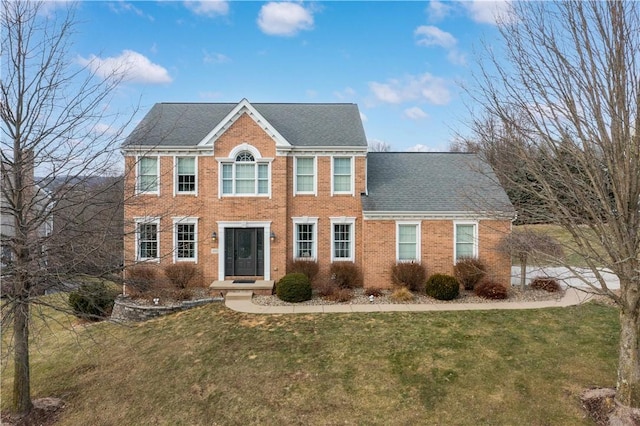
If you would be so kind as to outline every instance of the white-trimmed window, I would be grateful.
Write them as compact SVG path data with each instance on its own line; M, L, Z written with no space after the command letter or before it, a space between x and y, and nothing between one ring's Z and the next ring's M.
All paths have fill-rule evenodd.
M136 221L136 260L141 261L146 261L150 260L157 261L159 260L159 219L140 219Z
M355 261L355 218L331 218L331 261Z
M477 222L454 222L454 258L456 262L463 258L477 257L478 253L478 247L477 243L478 239L477 234Z
M354 161L353 157L333 157L332 166L332 194L353 194L354 181L353 180L354 175L353 172L353 165Z
M197 162L196 157L175 157L176 179L176 194L195 194L197 191Z
M269 195L270 181L269 162L257 161L254 155L248 151L242 151L236 155L234 163L222 163L222 194L226 196L233 195L243 196L258 195Z
M197 218L174 218L174 261L197 261Z
M410 262L412 261L419 262L421 258L420 247L421 226L419 222L396 222L396 254L397 252L396 260L402 262Z
M317 226L318 218L302 217L297 218L293 218L294 232L294 250L293 255L294 259L311 260L317 260Z
M159 191L159 157L141 157L138 159L137 190L138 193L153 193L157 194Z
M315 157L295 157L295 171L294 178L295 194L316 194L316 161Z

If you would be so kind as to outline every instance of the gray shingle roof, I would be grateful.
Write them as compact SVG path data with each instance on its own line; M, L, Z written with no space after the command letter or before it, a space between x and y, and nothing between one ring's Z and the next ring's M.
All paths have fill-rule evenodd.
M500 212L510 213L515 212L503 188L499 185L491 168L474 154L450 153L369 153L367 170L368 174L368 195L362 195L363 212Z
M320 146L327 147L352 146L367 147L367 142L357 105L353 104L296 104L274 103L251 103L254 108L293 146L308 147ZM126 140L122 147L135 146L195 146L236 107L236 103L159 103L154 106Z

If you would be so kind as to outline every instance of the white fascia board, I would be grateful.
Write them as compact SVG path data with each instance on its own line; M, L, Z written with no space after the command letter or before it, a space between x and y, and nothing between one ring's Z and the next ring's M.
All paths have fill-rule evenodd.
M218 123L198 144L198 146L212 146L215 142L241 115L245 113L255 121L276 143L276 147L283 146L289 146L291 145L251 104L246 98L240 101L225 118Z
M168 155L187 155L192 154L209 155L213 155L213 152L209 146L135 146L129 146L120 150L124 156L144 156L149 155L153 156Z
M513 217L513 213L509 212L474 212L466 211L434 212L413 212L391 211L363 211L363 219L366 220L509 220Z
M358 146L291 146L289 147L277 147L277 155L280 156L308 155L323 156L344 155L348 154L353 156L366 157L367 153L367 148Z

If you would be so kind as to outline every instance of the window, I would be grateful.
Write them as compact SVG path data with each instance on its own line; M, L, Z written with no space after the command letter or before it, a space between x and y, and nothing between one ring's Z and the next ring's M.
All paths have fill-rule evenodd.
M299 218L293 218L294 226L294 259L315 260L316 256L317 226L317 222L318 218L301 217Z
M158 221L152 222L139 222L137 225L137 260L156 260L159 258L158 251Z
M256 162L255 157L249 151L241 151L235 158L235 163L226 163L222 165L222 195L269 195L269 163L264 163Z
M180 222L175 224L175 260L181 261L182 260L196 260L196 223L188 223Z
M139 159L138 166L138 183L137 187L139 193L158 193L158 157L143 157Z
M420 261L420 227L419 223L397 223L397 233L396 231L397 239L397 261Z
M332 192L335 194L353 194L352 169L352 157L333 157L333 181Z
M473 257L477 257L477 234L476 236L477 228L477 223L455 223L455 252L454 256L456 261L463 258Z
M354 261L354 234L355 218L342 218L338 219L332 219L332 261Z
M295 194L315 194L315 159L312 157L295 157Z
M177 193L196 193L196 157L176 157L176 163Z

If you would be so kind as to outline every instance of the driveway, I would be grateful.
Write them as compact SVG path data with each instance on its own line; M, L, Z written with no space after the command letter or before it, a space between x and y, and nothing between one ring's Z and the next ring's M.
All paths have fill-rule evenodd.
M527 267L527 278L526 282L528 283L534 278L540 276L553 277L558 279L564 284L568 286L579 287L588 287L583 280L583 279L596 285L599 285L592 271L586 268L575 268L577 273L575 274L564 267L540 267L535 266L531 267ZM610 271L602 268L601 273L607 282L607 286L611 289L620 289L619 278ZM520 266L512 266L511 281L512 285L520 285Z

